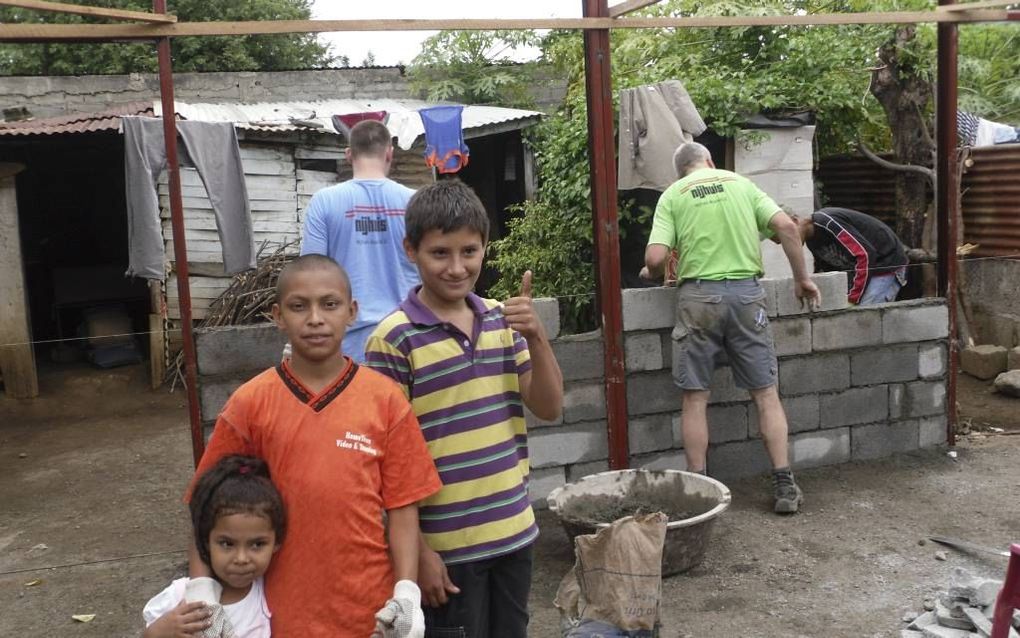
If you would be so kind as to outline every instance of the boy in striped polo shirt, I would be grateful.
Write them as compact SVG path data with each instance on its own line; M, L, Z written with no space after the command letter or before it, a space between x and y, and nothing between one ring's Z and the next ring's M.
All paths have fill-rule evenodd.
M439 493L422 502L419 514L422 537L418 576L425 606L427 637L456 636L526 638L528 618L527 605L531 577L532 545L539 533L527 493L528 453L524 406L546 421L556 419L562 410L563 379L546 334L531 304L531 272L524 273L521 294L502 303L479 297L472 292L481 270L489 228L487 212L473 190L456 180L443 180L418 191L407 205L405 251L418 268L423 285L411 290L398 309L382 320L366 344L366 365L395 378L409 397L444 485Z

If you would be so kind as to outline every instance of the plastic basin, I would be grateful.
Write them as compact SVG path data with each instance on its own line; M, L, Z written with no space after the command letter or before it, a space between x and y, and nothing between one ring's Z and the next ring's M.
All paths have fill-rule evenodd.
M669 576L683 572L699 564L704 558L716 518L727 509L731 501L731 491L719 481L699 474L674 470L653 471L647 470L617 470L590 475L554 490L547 498L549 509L556 513L571 541L579 534L590 534L610 524L612 520L599 520L614 510L625 509L636 503L642 505L642 512L663 511L669 514L685 512L689 516L668 522L663 555L663 576Z

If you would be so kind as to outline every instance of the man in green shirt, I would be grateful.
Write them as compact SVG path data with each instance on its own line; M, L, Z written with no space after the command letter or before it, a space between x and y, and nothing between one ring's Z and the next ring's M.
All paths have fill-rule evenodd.
M698 143L682 144L673 157L679 179L661 195L656 209L641 276L646 279L661 278L671 249L678 249L678 320L673 332L673 374L675 383L683 390L682 429L688 471L705 473L709 437L706 413L716 356L724 350L732 367L735 384L749 391L756 405L762 438L773 466L774 510L778 513L795 513L804 498L790 471L788 452L788 424L777 390L778 367L765 306L765 293L757 279L763 275L759 235L777 236L792 267L796 295L804 304L820 305L820 293L806 270L799 234L796 225L768 196L747 179L732 172L716 169L708 150Z

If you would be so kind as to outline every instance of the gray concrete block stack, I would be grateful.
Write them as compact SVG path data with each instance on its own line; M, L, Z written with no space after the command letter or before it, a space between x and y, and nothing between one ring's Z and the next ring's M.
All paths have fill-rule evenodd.
M826 301L822 309L810 312L794 301L792 280L763 280L779 363L780 389L789 420L791 460L795 468L806 468L872 458L944 444L946 436L947 311L943 300L922 300L867 307L847 307L845 273L826 273L813 276ZM671 372L676 293L674 287L623 290L623 311L631 467L684 469L680 392L674 385ZM599 332L557 339L553 345L565 377L566 407L562 424L531 423L530 442L533 460L544 481L553 475L572 482L587 472L607 469L601 336ZM728 365L717 370L709 410L710 435L709 474L726 480L766 472L770 466L761 442L756 410L747 392L736 387ZM546 491L532 482L532 496L540 506ZM592 434L603 427L601 440ZM559 455L549 451L570 449Z
M901 638L989 638L992 630L992 619L996 598L1003 585L1002 581L975 576L960 567L953 571L948 590L925 600L923 613L909 612L903 616L902 621L907 627L900 631ZM1020 612L1014 612L1012 626L1008 631L1009 638L1019 638L1016 629L1020 628Z

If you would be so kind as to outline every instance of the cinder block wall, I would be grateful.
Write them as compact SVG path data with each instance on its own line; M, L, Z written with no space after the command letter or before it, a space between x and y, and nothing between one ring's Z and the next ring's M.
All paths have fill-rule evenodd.
M944 300L937 299L848 308L845 300L846 280L843 272L814 275L826 301L822 309L810 314L795 302L791 280L763 280L779 362L780 390L790 423L790 450L793 466L800 469L879 457L942 444L946 438L945 381L946 377L948 317ZM623 302L631 467L685 469L680 422L681 394L671 381L672 329L675 318L676 289L670 288L623 290ZM608 468L601 334L596 333L558 338L553 345L566 380L565 409L562 419L554 424L530 419L531 489L537 506L554 487ZM736 388L728 365L717 370L708 415L710 431L709 474L724 480L768 472L769 462L760 438L755 408L747 392Z
M945 394L948 318L944 300L934 299L847 309L843 272L814 275L826 304L811 314L794 302L792 280L763 280L779 361L780 390L790 423L791 459L795 468L807 468L878 457L942 444L946 439ZM558 337L559 318L555 299L541 299L535 304L554 342L554 349L565 378L565 407L561 420L542 422L529 415L532 497L540 507L551 489L591 473L607 470L609 457L603 375L602 339L599 332ZM624 289L623 302L631 463L632 467L685 469L680 426L681 393L671 381L672 329L675 318L676 288ZM273 324L196 330L202 419L210 426L234 388L278 361L284 340ZM735 387L728 365L717 370L708 414L710 432L709 473L724 480L766 472L770 466L760 439L755 409L748 393Z
M970 306L973 323L971 327L977 343L995 345L1012 348L1020 344L1020 260L1004 259L991 259L963 260L960 264L961 288Z

